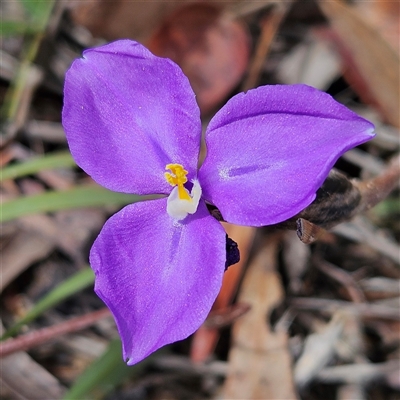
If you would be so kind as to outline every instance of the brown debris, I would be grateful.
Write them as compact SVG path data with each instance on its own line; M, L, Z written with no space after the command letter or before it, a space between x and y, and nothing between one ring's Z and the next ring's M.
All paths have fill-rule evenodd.
M0 344L0 358L6 357L13 353L27 350L31 348L45 343L67 333L75 332L92 325L98 320L106 317L110 317L110 312L107 307L89 314L74 318L54 326L45 328L22 335L17 338L8 339Z
M250 63L247 76L242 86L242 91L246 91L255 87L256 87L260 77L261 71L266 59L272 42L276 36L277 31L280 25L290 8L292 1L279 2L275 2L273 5L272 10L261 22L261 34L254 53L254 56Z
M376 125L377 138L344 154L317 195L316 201L295 217L276 226L260 229L224 225L230 237L239 243L241 262L228 268L219 297L203 326L191 337L154 356L150 369L139 366L137 375L108 389L114 391L107 397L100 386L87 398L200 399L214 398L267 399L397 399L399 390L400 330L399 304L400 290L400 232L398 200L400 169L399 149L398 52L399 8L397 2L357 1L280 2L276 0L254 0L211 1L192 6L193 1L146 2L102 0L74 2L57 1L36 58L26 65L22 50L30 34L0 38L0 97L2 101L19 70L20 84L14 116L2 128L1 167L67 148L60 119L64 74L74 58L79 57L82 50L123 36L148 43L151 37L162 55L173 57L181 64L196 90L201 107L212 114L212 107L243 88L248 89L258 84L307 83L326 91ZM104 352L110 339L117 335L115 324L101 303L90 289L82 290L26 326L18 336L0 344L0 349L15 352L1 359L1 398L20 399L59 399L93 361ZM88 251L104 221L115 209L70 210L23 218L2 225L0 235L2 270L0 306L4 325L9 328L47 293L87 262ZM80 183L84 174L76 168L41 172L14 180L1 181L0 191L3 201L50 190L60 190ZM0 6L6 18L22 22L26 16L21 2L6 2ZM198 11L188 15L188 10L209 9L206 17ZM219 211L213 208L211 214L222 221ZM384 212L371 208L380 203Z
M213 110L238 84L246 70L249 56L250 40L246 28L239 21L224 17L222 7L209 3L195 3L180 8L166 19L147 42L147 47L156 55L169 58L178 64L189 79L196 95L196 99L202 114L206 114Z
M214 304L212 311L217 313L221 310L225 310L231 304L232 300L236 293L242 273L250 254L256 230L255 228L245 227L229 224L224 224L227 233L238 245L240 249L240 261L226 271L224 276L221 290ZM206 321L197 331L194 335L191 347L191 352L190 357L193 362L203 362L208 359L214 350L220 336L219 331L214 327L210 329ZM245 307L251 307L247 303Z
M2 397L4 391L16 399L21 400L30 400L57 399L61 398L65 389L54 376L38 363L33 360L29 355L23 352L18 352L2 360L0 364L0 394Z
M395 52L381 36L350 6L339 0L324 1L320 0L318 4L323 12L329 20L337 36L337 42L347 69L345 73L347 78L365 100L370 102L378 107L389 123L400 128L399 112L400 108L400 94L399 90L400 84L400 77L399 73L400 63L399 54Z
M238 300L251 305L251 310L235 323L233 330L232 345L229 355L229 368L227 378L224 385L223 398L230 399L296 399L297 397L293 382L291 367L291 360L288 348L288 337L285 331L273 332L267 320L274 308L278 306L283 300L283 291L279 277L276 271L276 257L279 242L276 237L269 237L263 244L250 264L243 282Z

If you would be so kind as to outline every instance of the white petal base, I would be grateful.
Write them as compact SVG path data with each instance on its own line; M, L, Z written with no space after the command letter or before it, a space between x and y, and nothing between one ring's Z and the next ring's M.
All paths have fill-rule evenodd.
M188 214L194 214L197 210L200 198L201 198L202 190L198 180L194 179L196 180L192 180L193 186L190 195L190 200L181 199L178 194L178 186L174 187L171 193L168 198L167 203L167 213L175 219L180 220L184 219Z

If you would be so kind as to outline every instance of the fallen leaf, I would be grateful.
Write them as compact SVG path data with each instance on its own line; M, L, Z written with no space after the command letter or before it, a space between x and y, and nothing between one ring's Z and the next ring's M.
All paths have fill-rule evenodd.
M255 228L246 227L223 223L228 236L232 238L238 245L240 252L240 261L236 264L229 267L224 276L221 290L212 308L212 312L216 312L227 307L231 302L236 292L243 270L248 258L255 234ZM218 341L220 334L218 329L208 327L203 324L194 335L191 346L190 359L195 362L204 362L212 353Z
M364 100L377 106L388 122L395 126L400 127L399 111L400 107L400 83L399 79L400 61L399 56L380 35L378 31L371 26L350 6L339 0L321 1L317 2L329 21L337 36L336 42L346 67L345 77Z
M248 268L239 294L238 301L251 305L251 310L235 323L232 333L232 345L229 355L228 375L223 388L223 399L298 399L292 377L291 359L288 349L288 334L283 330L273 331L267 321L271 313L284 300L284 293L279 274L276 270L279 241L277 236L268 236L264 245L255 256Z
M247 31L243 24L230 18L224 17L221 8L211 4L195 3L181 8L167 18L165 20L147 43L148 48L155 54L162 57L170 58L180 66L190 82L195 93L201 111L204 115L214 109L237 86L246 70L250 51L249 46L250 42Z

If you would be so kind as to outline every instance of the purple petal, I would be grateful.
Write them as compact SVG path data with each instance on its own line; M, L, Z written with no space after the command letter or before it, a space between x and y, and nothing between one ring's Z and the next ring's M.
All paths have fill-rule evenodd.
M204 202L200 202L197 212L189 216L181 222L171 219L166 212L167 199L159 199L129 205L107 221L92 248L90 256L90 263L96 274L95 291L113 313L123 344L123 356L129 365L135 364L159 348L174 341L181 340L193 333L204 321L220 289L226 260L226 242L224 229L208 212Z
M277 85L260 87L234 97L217 113L210 123L206 134L207 156L199 172L199 179L203 192L203 198L217 206L226 220L232 223L257 226L272 224L283 221L297 214L314 200L316 191L322 184L337 159L347 150L372 138L373 125L334 100L328 95L313 88L303 85L284 86Z
M75 60L66 76L64 94L63 122L71 152L77 164L100 184L112 190L140 194L169 193L171 188L164 178L165 166L169 163L180 163L189 171L188 179L194 178L196 173L201 134L199 111L194 94L187 79L179 67L168 59L156 57L140 44L129 40L121 40L98 48L87 50L83 53L83 58Z

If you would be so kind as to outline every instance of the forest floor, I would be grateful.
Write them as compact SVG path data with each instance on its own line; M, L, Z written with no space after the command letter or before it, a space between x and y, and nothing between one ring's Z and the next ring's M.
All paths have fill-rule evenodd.
M1 162L1 256L0 303L3 340L0 345L0 399L122 399L174 400L214 399L391 400L400 399L400 242L399 161L399 2L367 1L215 1L195 3L191 1L26 1L1 2L2 35L0 40ZM106 220L130 200L129 196L111 193L97 186L71 159L61 121L64 76L72 61L85 49L126 37L143 43L156 54L174 59L187 75L197 96L204 125L232 95L261 85L305 83L331 94L335 99L375 124L377 136L372 141L346 152L334 167L345 174L344 185L362 192L360 204L352 204L345 218L337 217L338 204L347 202L347 193L332 193L299 216L302 228L271 227L255 228L223 224L228 234L240 247L241 260L226 271L220 295L204 325L189 339L167 346L132 368L123 364L118 333L109 311L93 291L94 276L88 264L89 249ZM323 207L328 210L329 223L315 224Z

